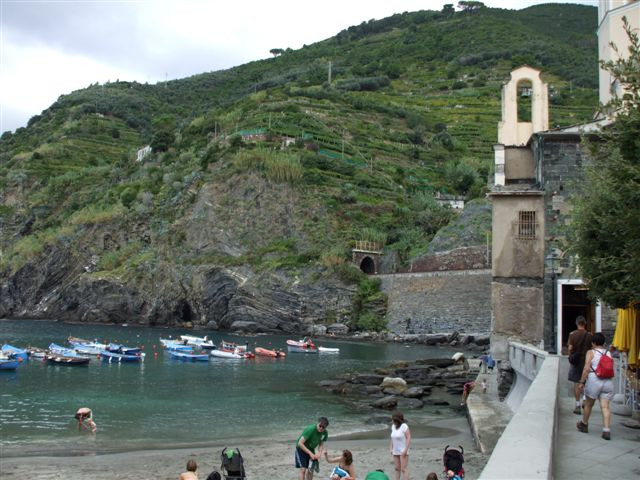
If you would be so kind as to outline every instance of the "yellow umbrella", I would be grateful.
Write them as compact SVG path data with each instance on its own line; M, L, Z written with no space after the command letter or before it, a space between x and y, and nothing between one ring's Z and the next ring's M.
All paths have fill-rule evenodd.
M633 312L631 317L630 328L631 333L630 336L631 341L629 347L628 362L630 366L636 366L640 365L640 310L633 308Z
M631 307L617 310L617 322L612 345L621 351L628 352L631 344L631 327L633 312L634 308Z

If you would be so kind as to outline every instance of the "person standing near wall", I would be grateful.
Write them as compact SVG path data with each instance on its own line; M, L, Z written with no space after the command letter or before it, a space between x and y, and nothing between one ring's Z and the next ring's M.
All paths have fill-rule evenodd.
M577 330L572 331L569 335L568 344L568 356L570 367L568 377L569 381L574 382L575 407L573 413L581 415L581 401L582 391L580 381L585 362L585 357L587 352L591 347L592 336L586 329L586 321L585 317L580 315L576 319Z

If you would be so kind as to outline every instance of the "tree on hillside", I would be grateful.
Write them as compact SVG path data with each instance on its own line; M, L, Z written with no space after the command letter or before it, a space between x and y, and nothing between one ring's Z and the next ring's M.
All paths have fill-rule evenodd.
M445 4L442 9L441 12L445 17L449 17L454 15L455 13L454 5L452 4Z
M458 8L463 11L472 13L486 7L483 3L479 1L469 0L462 0L458 2Z
M589 142L592 163L586 170L586 177L579 194L573 199L574 209L572 216L573 253L577 255L580 271L588 282L591 295L615 307L627 307L630 302L640 302L640 208L640 40L624 19L625 30L630 39L629 56L613 61L601 62L601 66L612 74L623 89L623 97L614 99L607 107L616 111L615 121L611 127L599 133L598 138Z
M276 57L285 53L285 50L280 48L274 48L270 50L270 53L275 57Z

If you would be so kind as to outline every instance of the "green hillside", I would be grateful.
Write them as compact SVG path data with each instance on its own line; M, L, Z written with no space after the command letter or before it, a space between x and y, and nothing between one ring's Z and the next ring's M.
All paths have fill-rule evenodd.
M200 265L245 266L259 272L313 267L348 280L352 274L346 265L354 240L379 241L403 263L426 252L433 235L453 218L450 210L438 206L433 197L435 191L482 198L490 175L500 109L500 88L513 68L525 64L541 69L551 91L551 125L572 125L590 118L597 105L597 75L596 8L576 5L541 5L518 11L485 8L473 13L424 11L402 14L353 26L324 41L295 50L275 45L277 57L219 71L154 85L123 81L93 86L65 95L13 134L5 131L0 142L0 239L2 276L7 279L54 247L83 248L97 259L93 276L129 281L149 275L161 265L186 266ZM227 240L207 243L202 240L212 225L198 219L215 214L215 228L224 230ZM137 163L136 151L149 143L154 153ZM102 239L119 236L113 232L124 232L111 248Z

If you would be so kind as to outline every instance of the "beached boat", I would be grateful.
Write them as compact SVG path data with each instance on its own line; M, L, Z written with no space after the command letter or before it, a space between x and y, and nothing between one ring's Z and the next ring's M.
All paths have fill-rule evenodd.
M334 348L318 346L318 352L321 353L339 353L340 349L338 348Z
M286 340L287 347L290 352L303 353L318 353L318 350L316 346L311 340L312 339L304 338L298 341L292 340Z
M285 357L286 353L282 350L268 349L260 347L256 347L254 350L256 355L272 357L276 358L281 357Z
M191 345L202 349L206 349L210 350L215 348L214 342L206 337L208 336L200 337L189 335L181 335L180 338L182 341L188 345Z
M171 358L180 360L185 361L209 361L209 355L205 353L199 354L185 352L179 351L171 350L169 351Z
M104 362L111 363L118 363L139 362L143 361L145 355L144 353L130 354L126 354L115 352L108 350L103 350L99 355L100 359Z
M186 345L182 342L178 340L172 339L164 339L160 338L160 342L163 347L168 350L187 352L193 352L193 347L189 345Z
M1 349L2 352L9 357L17 359L20 362L28 359L28 355L26 350L18 348L8 344L4 344Z
M0 353L0 370L14 370L18 367L20 363L18 359L10 357L4 353Z

